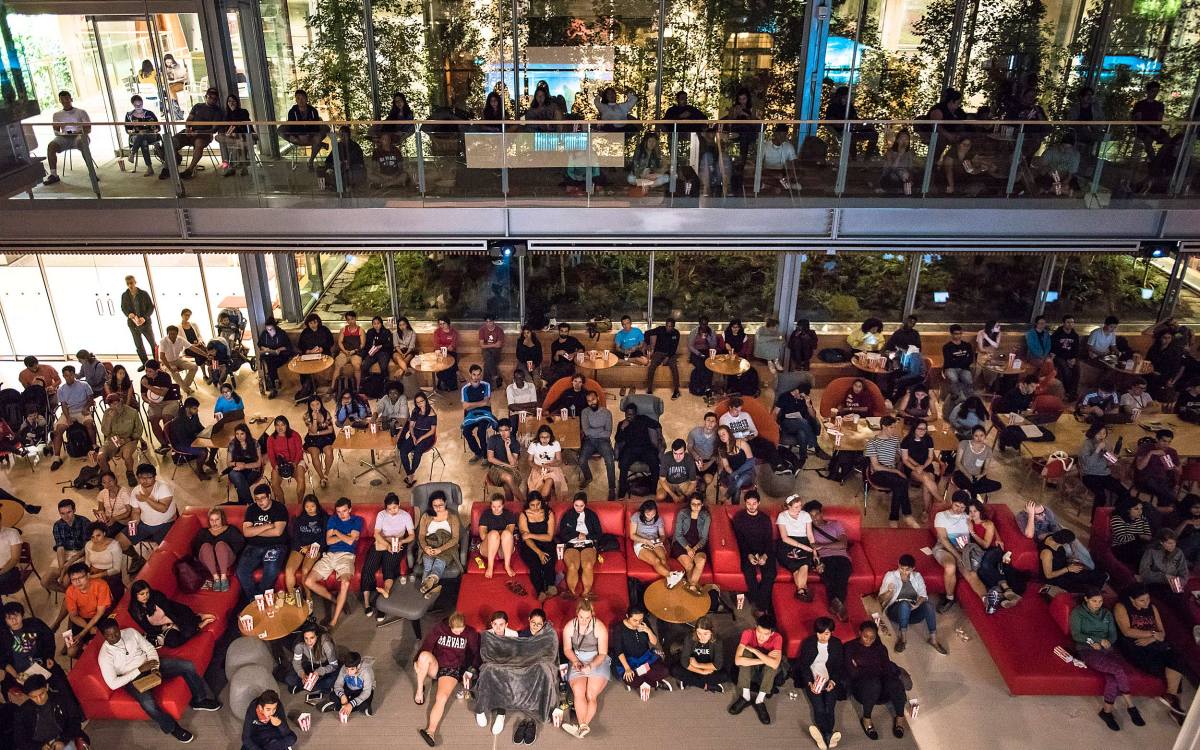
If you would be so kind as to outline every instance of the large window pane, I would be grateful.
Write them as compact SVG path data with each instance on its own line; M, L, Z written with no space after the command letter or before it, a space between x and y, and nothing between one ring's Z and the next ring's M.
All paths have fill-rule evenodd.
M190 322L197 327L201 336L211 336L213 332L199 267L198 255L191 254L152 255L150 264L153 275L153 289L156 306L164 331L167 325L178 324L183 308L192 311Z
M243 319L249 319L248 306L238 255L230 253L202 253L200 257L204 273L208 306L215 321L224 309L237 309L242 313ZM277 294L273 281L274 263L269 261L266 265L269 277L269 283L276 300Z
M839 253L825 255L811 254L804 256L801 266L796 318L814 321L859 322L868 317L877 317L887 321L895 321L901 317L908 277L908 262L905 256L891 253Z
M62 357L62 352L49 300L36 256L31 254L0 254L0 304L3 308L10 327L9 331L16 356L21 357L28 355ZM85 314L82 304L77 308L80 315ZM93 304L89 298L86 304Z
M764 320L773 313L777 257L773 255L728 252L719 254L655 253L654 300L653 307L655 321L671 316L678 320L693 321L704 315L715 321L739 318L746 322Z
M914 310L922 322L939 322L972 324L995 320L1005 323L1028 323L1042 269L1042 257L1034 255L988 255L969 253L920 255L922 265Z
M628 313L635 321L644 319L648 292L649 258L647 254L623 252L533 255L526 256L526 319L533 322L551 318L577 322L596 317L606 317L615 320Z
M323 298L317 312L327 320L341 320L345 311L356 311L361 320L368 320L375 315L387 318L392 314L389 291L387 286L385 266L386 256L380 252L362 256L347 256L345 264L336 277L331 280L327 287L328 294Z
M1101 323L1106 316L1115 315L1123 322L1148 322L1156 319L1175 258L1163 258L1163 268L1126 254L1091 254L1076 256L1057 256L1044 315L1052 321L1069 314L1074 315L1079 323Z
M434 321L438 315L446 314L454 321L465 320L480 321L488 314L500 321L516 322L519 316L518 291L519 278L517 261L509 260L497 265L487 255L447 255L435 252L421 253L404 252L395 254L397 296L400 313L413 320Z
M143 255L138 254L120 255L101 254L81 255L65 255L49 254L42 257L46 275L46 284L50 291L58 323L67 352L73 353L79 349L86 349L98 355L112 355L129 356L135 354L134 343L120 305L121 297L126 288L125 276L133 275L140 289L150 291ZM178 311L155 310L153 333L157 341L165 324L163 315L175 316Z

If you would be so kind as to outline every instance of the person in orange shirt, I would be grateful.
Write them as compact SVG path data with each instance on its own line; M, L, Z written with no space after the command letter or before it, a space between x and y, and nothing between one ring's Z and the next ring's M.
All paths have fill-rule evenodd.
M67 652L71 658L77 658L87 640L96 632L96 626L112 607L114 602L109 585L100 577L94 578L90 576L88 568L83 562L72 565L68 570L70 582L65 595L65 605L68 616L70 630L74 635L74 642Z
M42 385L46 390L48 394L54 394L61 383L61 379L55 368L44 364L40 364L36 357L26 356L23 361L26 367L19 374L18 379L23 388L27 388L35 384Z

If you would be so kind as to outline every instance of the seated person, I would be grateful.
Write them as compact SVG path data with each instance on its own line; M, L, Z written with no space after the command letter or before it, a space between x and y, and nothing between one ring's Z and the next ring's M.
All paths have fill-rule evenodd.
M321 150L325 148L324 139L329 133L329 127L323 123L317 110L309 103L308 94L304 89L297 89L294 95L295 103L289 110L287 116L289 124L279 128L279 135L286 141L300 148L309 147L308 171L313 171L315 159ZM290 124L292 123L321 123L317 124Z
M647 132L638 145L634 153L627 179L629 184L647 190L665 185L670 181L669 169L664 167L660 151L658 134L652 132Z
M308 619L301 629L301 637L294 642L291 670L284 673L284 681L288 686L289 692L294 695L303 690L307 692L306 701L315 705L324 695L332 690L340 671L336 647L331 635L322 631L314 621Z
M696 490L697 473L695 463L687 451L686 441L677 438L672 444L670 451L664 453L660 461L660 466L656 497L658 502L666 502L681 503Z
M657 504L654 500L646 499L630 517L628 537L633 544L634 554L639 560L652 567L657 575L666 579L668 588L672 588L682 580L682 575L677 574L671 575L668 560L669 549L667 545L668 540L664 522L658 512Z
M95 522L88 525L89 538L84 547L83 561L88 566L90 578L103 579L108 585L114 601L119 601L123 595L125 590L123 574L126 568L125 557L120 543L109 535L108 528L103 523Z
M211 577L211 590L215 592L224 592L229 590L229 576L244 546L245 542L240 530L228 524L224 508L211 508L208 513L208 526L200 529L193 540L192 549L193 556L200 561Z
M1009 608L1016 605L1022 597L1011 588L1008 580L1011 570L1008 563L1011 558L998 534L996 524L984 516L984 506L977 501L968 506L968 524L970 539L962 553L967 568L964 577L974 592L983 600L987 614L993 614L998 607Z
M336 143L339 167L344 188L360 187L366 183L367 177L365 154L361 146L352 137L350 127L344 125L338 128L338 135ZM324 163L325 183L325 190L337 190L337 174L334 168L334 156L332 152L326 158Z
M279 574L283 568L287 551L287 535L288 513L284 504L275 500L268 484L259 484L254 490L254 503L246 508L242 529L245 545L236 567L236 573L241 589L243 601L251 599L256 595L274 587ZM261 567L262 573L259 583L254 582L254 572Z
M520 465L521 451L520 443L513 431L513 425L506 420L498 423L496 433L487 438L487 466L488 481L497 486L503 487L506 494L518 500L524 500L523 486L526 480Z
M132 496L134 533L129 540L134 543L149 542L161 543L179 514L173 490L165 481L157 478L157 469L151 464L140 464L136 471L137 486L133 488Z
M77 513L75 502L70 499L63 499L58 502L59 519L55 521L52 527L52 534L57 565L51 570L47 585L48 589L60 592L64 590L69 581L67 570L74 563L84 559L84 548L91 535L89 530L90 520Z
M374 412L381 429L385 429L395 436L409 419L409 406L402 384L396 381L389 381L386 393L376 401Z
M646 611L639 606L632 605L621 622L611 634L610 643L614 658L612 664L614 674L626 684L627 689L638 688L642 701L648 700L651 689L672 689L666 679L668 670L658 650L659 638L646 622Z
M187 116L188 126L168 141L172 146L174 152L166 157L173 158L178 165L182 163L181 150L189 146L193 149L188 167L178 173L181 179L192 179L197 166L203 158L205 150L212 141L218 126L205 124L191 124L219 122L226 119L220 105L220 92L214 87L210 87L206 90L204 100L193 105ZM166 179L170 176L166 164L159 173L159 179Z
M494 711L496 716L491 728L494 735L502 732L506 713L518 710L531 718L517 721L513 736L515 744L531 744L536 735L537 723L549 721L558 699L561 677L556 664L560 661L557 632L547 626L544 610L535 609L528 615L529 629L519 632L508 627L508 615L501 611L491 615L491 626L480 638L481 667L474 689L477 724L487 726L487 716Z
M1032 405L1038 384L1038 375L1029 374L1003 396L1001 397L994 410L993 418L997 420L997 426L1000 430L996 443L997 449L1003 451L1008 448L1019 449L1026 436L1020 426L1006 423L1004 415L1019 415L1028 421L1035 420Z
M517 521L519 534L518 553L529 569L529 576L539 602L557 595L557 565L558 555L555 542L556 522L555 514L547 505L539 493L530 493L525 502L525 506Z
M252 501L251 487L262 479L266 461L263 451L258 442L253 437L248 426L243 423L235 427L227 449L228 460L225 475L237 493L237 503L248 506Z
M170 599L154 589L144 580L136 580L130 588L129 614L151 643L158 647L176 648L183 645L216 619L212 614L196 614L187 605Z
M1145 722L1133 702L1129 693L1129 681L1126 665L1118 658L1115 647L1118 633L1113 613L1105 607L1102 593L1097 587L1084 592L1083 601L1071 611L1069 619L1070 626L1069 630L1077 658L1094 671L1104 675L1104 705L1098 715L1111 730L1118 731L1119 726L1113 714L1114 705L1118 696L1122 697L1129 713L1130 720L1137 726L1144 726Z
M494 574L494 565L497 553L501 553L506 574L511 579L514 575L511 562L515 546L515 533L517 518L513 512L505 508L503 495L496 494L491 497L488 508L480 515L477 532L480 540L479 549L486 563L485 578L492 578Z
M1121 413L1131 421L1135 421L1142 413L1151 411L1155 405L1154 400L1147 391L1147 381L1139 377L1131 383L1127 392L1121 395L1119 402Z
M902 193L908 195L912 195L914 179L917 175L914 165L914 153L911 147L911 136L907 130L900 130L895 136L891 145L884 154L883 166L879 184L881 189L886 193L893 194Z
M529 378L530 376L523 367L519 366L513 371L513 382L506 387L505 391L508 415L515 429L518 417L516 412L525 411L531 413L535 411L538 402L537 387Z
M431 494L427 511L418 519L416 535L421 553L420 557L422 576L420 590L426 599L432 599L441 592L441 580L450 568L459 564L458 550L462 531L458 514L448 512L446 494L439 490Z
M867 318L858 329L852 331L847 336L846 342L852 351L880 352L886 343L882 333L883 322L877 318Z
M345 605L350 588L349 583L355 572L356 548L364 526L363 518L352 513L352 504L349 498L343 497L335 502L335 514L327 520L326 535L326 550L304 580L305 588L329 602L334 602L335 598L324 584L329 575L335 575L339 585L336 601L329 623L330 628L336 627Z
M130 486L136 484L133 469L136 465L135 455L144 433L144 428L139 411L128 405L119 394L114 393L106 397L107 408L101 418L101 428L104 438L97 453L97 460L102 472L111 470L110 462L119 455L125 466L126 478Z
M483 654L485 643L494 646L497 639L514 639L518 638L519 633L508 626L509 621L507 613L503 611L497 611L492 613L489 619L489 628L482 633L480 639L481 661L486 658ZM492 734L499 734L503 729L507 709L498 706L495 710L495 717L492 729ZM487 718L491 711L477 708L476 721L481 726L486 726ZM495 678L495 670L488 670L490 678ZM482 677L486 664L482 664L480 668L480 676ZM488 638L489 633L494 638Z
M266 439L265 457L272 467L270 486L274 495L284 502L283 481L287 477L295 480L296 496L298 502L305 496L307 480L307 465L305 461L305 452L299 432L291 429L289 420L284 415L278 415L273 422L273 431Z
M1186 555L1178 545L1175 533L1171 528L1162 528L1155 534L1154 543L1145 550L1139 564L1137 578L1153 592L1166 599L1185 588L1189 578L1189 567Z
M114 602L110 589L104 578L92 578L85 563L79 562L72 565L68 570L70 582L65 593L64 604L67 615L68 628L73 635L73 643L67 647L66 652L71 658L77 658L86 643L97 631L97 625L112 609Z
M286 713L283 709L278 693L273 690L266 690L247 706L241 737L242 747L246 750L290 750L299 740L288 724Z
M646 353L644 334L640 329L633 326L629 315L623 315L620 322L621 328L614 335L614 350L618 357L631 363L645 366L650 363ZM620 393L621 397L625 395L627 389L623 387Z
M586 601L590 598L594 580L594 569L597 559L597 544L602 534L602 528L598 514L587 506L588 500L586 493L580 492L574 496L570 507L563 512L556 533L556 540L565 546L563 553L566 593L575 596L577 586L582 580L582 587L579 596Z
M793 388L777 397L772 412L779 424L781 436L786 436L792 439L799 449L802 460L810 449L821 459L830 460L830 456L817 444L817 436L820 432L819 412L811 398L811 383L799 380Z
M393 492L389 492L384 499L384 508L376 514L374 525L374 544L368 551L360 576L360 592L363 598L364 613L369 616L374 612L379 623L388 617L382 612L375 612L376 595L389 599L396 579L400 577L402 560L409 544L415 541L415 529L410 514L401 508L399 497ZM376 574L381 571L383 582L382 592L377 589Z
M1026 538L1033 540L1039 544L1047 536L1063 528L1053 510L1035 501L1026 501L1024 509L1016 514L1016 520L1017 526ZM1090 553L1082 542L1075 540L1071 551L1076 559L1085 565L1089 569L1095 569Z
M35 676L29 672L35 665L49 674L48 682L55 691L77 703L69 685L63 666L55 660L55 633L40 618L27 616L23 605L16 601L9 601L2 606L3 622L7 629L6 637L0 640L0 667L4 668L0 686L6 695L15 688L30 693L29 680Z
M435 692L427 724L417 732L429 747L436 746L435 736L443 718L447 702L460 681L469 687L470 677L479 666L480 637L477 631L467 625L461 613L453 612L444 621L437 624L425 637L414 661L416 689L412 700L418 707L425 704L425 680L432 680Z
M414 396L409 418L400 431L397 442L397 451L399 455L399 463L405 474L403 481L406 487L411 488L417 483L413 478L420 463L422 456L436 445L437 437L437 416L427 395L422 391L418 391Z
M783 191L789 191L794 187L799 190L799 185L792 186L792 182L796 180L795 163L797 156L794 146L788 136L788 124L780 123L773 127L768 141L762 145L762 161L761 174L763 191L772 194L779 194Z
M373 697L375 685L375 677L371 661L365 659L357 652L351 651L344 660L333 686L333 698L322 705L319 710L323 712L337 711L345 722L353 712L361 712L369 718L373 713Z
M1088 428L1078 455L1080 477L1083 484L1093 495L1093 508L1108 505L1110 494L1114 499L1127 496L1128 491L1123 483L1112 474L1112 468L1119 462L1119 458L1114 451L1115 445L1110 447L1109 442L1110 432L1105 422L1096 419Z
M869 416L871 409L869 399L863 379L856 378L852 383L845 396L842 403L836 407L838 414L855 414L861 417Z
M1175 434L1169 429L1161 429L1155 432L1155 442L1139 446L1135 458L1135 468L1134 485L1139 489L1153 494L1157 507L1169 510L1174 507L1177 497L1177 489L1182 475L1181 462L1178 452L1170 446Z
M233 369L232 358L225 342L218 339L213 339L205 346L206 358L206 366L214 384L225 384L227 379L232 387L236 384L236 375ZM268 398L273 398L277 393L277 380L271 382L267 387Z
M714 412L706 412L703 417L702 424L690 430L687 437L687 448L695 464L697 472L697 479L696 491L705 494L708 483L715 480L721 469L719 458L717 454L717 434L718 418Z
M955 460L956 469L952 476L952 483L954 487L968 492L971 500L975 500L979 496L999 491L1002 487L1001 483L987 476L987 471L993 451L986 441L987 429L982 426L977 426L972 429L970 438L960 441Z
M167 334L158 344L158 358L163 370L169 374L182 391L189 395L195 391L193 384L198 370L198 365L189 355L190 345L187 339L182 335L178 326L171 325L166 328Z
M550 352L551 360L545 371L546 382L552 384L561 378L574 374L575 370L574 356L578 353L584 351L585 347L577 338L569 334L570 326L566 323L559 323L557 327L558 335L551 343Z
M571 416L582 414L588 404L587 395L590 391L585 388L585 380L583 376L577 374L572 376L570 388L564 391L553 403L548 405L547 409L551 414L559 413L565 408Z
M1118 632L1117 648L1124 659L1141 671L1165 681L1167 689L1159 698L1167 705L1175 721L1181 723L1188 710L1181 701L1182 678L1187 668L1179 653L1166 640L1166 634L1158 608L1152 601L1148 588L1142 584L1134 583L1125 590L1112 610Z
M734 438L732 430L728 426L720 425L716 431L717 457L720 468L719 481L724 484L728 503L737 504L742 494L750 491L754 485L757 462L747 441Z
M757 491L750 491L744 496L742 509L731 520L732 529L738 544L741 568L747 587L747 595L757 612L769 612L772 608L772 590L776 577L777 566L771 519L765 512L760 511L760 499Z
M681 689L690 687L703 689L708 692L724 692L724 684L728 679L725 667L725 660L721 639L715 637L713 621L706 615L697 620L693 631L687 634L680 652L678 663L672 666L671 675L679 681Z
M12 727L15 744L8 746L14 750L72 750L90 747L88 736L83 732L84 715L68 684L52 686L45 676L39 674L28 676L21 688L27 699L17 705L13 716Z
M262 367L261 373L265 378L268 398L277 397L281 382L278 377L278 370L291 359L293 352L291 340L278 326L276 320L272 317L268 317L264 322L264 328L257 340L258 359ZM214 381L220 382L214 371ZM210 342L210 351L213 346Z
M370 405L365 394L360 394L347 389L340 394L335 417L336 427L340 429L349 425L359 429L364 429L371 415Z
M687 509L682 509L676 514L671 546L671 557L679 563L682 569L685 589L694 595L700 596L704 593L699 586L699 581L708 558L709 532L711 525L711 515L705 506L704 497L696 493L690 493L687 497Z
M759 614L755 620L755 626L742 632L734 652L734 664L738 669L737 682L738 696L728 709L729 714L736 715L752 705L761 724L770 724L771 720L765 704L766 697L775 691L777 678L788 673L787 663L783 653L783 636L777 632L774 617L768 614Z
M553 491L555 497L565 497L568 489L562 466L562 449L549 425L541 425L527 449L530 457L530 470L526 480L526 492L538 491L545 497L550 497Z
M305 318L304 325L299 334L296 347L298 355L316 355L331 356L334 348L334 341L332 333L322 322L318 314L312 313ZM305 397L315 393L317 385L317 378L312 375L300 375L301 387L296 395L296 400L301 400Z
M937 637L937 621L935 609L930 601L926 586L921 574L915 570L915 558L907 553L900 556L897 568L884 574L878 597L888 618L897 625L898 631L895 649L899 653L905 649L907 628L912 619L923 620L927 627L927 641L932 648L942 655L949 653Z
M811 517L811 545L816 552L814 569L820 576L825 588L829 612L843 623L849 621L845 604L848 596L848 583L853 570L849 553L849 541L847 531L841 522L824 516L822 502L812 499L803 505L803 510Z
M472 453L469 463L474 464L487 458L487 430L497 428L498 422L491 409L492 384L483 379L483 368L477 364L472 364L468 370L468 382L461 387L461 398L464 415L461 426L461 431L465 442Z
M317 475L317 480L322 488L327 487L328 477L332 470L335 456L333 446L336 441L335 419L325 407L320 396L313 394L306 400L303 419L306 429L306 434L303 441L304 450ZM337 415L339 419L344 417L346 421L337 423L338 428L354 421L362 425L362 418L358 415L367 408L356 394L348 391L342 394L344 403L338 407Z
M905 737L904 716L908 700L898 666L890 660L886 647L879 638L879 627L869 619L858 627L858 638L844 643L843 652L849 692L862 705L862 716L860 722L865 734L872 740L878 739L879 735L872 722L873 708L883 702L889 705L893 714L892 735L899 739Z
M1059 529L1043 537L1039 544L1039 558L1041 575L1049 587L1054 587L1074 593L1081 593L1093 587L1103 586L1108 577L1105 573L1088 568L1073 555L1077 540L1074 533L1068 529ZM1045 585L1038 593L1048 593Z
M213 695L190 661L158 654L154 646L134 628L121 628L112 618L103 620L100 626L105 642L99 650L98 659L100 671L108 688L113 691L123 688L135 700L163 732L184 743L192 742L193 735L177 723L158 703L153 690L139 691L133 684L135 680L150 673L157 673L164 682L172 677L181 676L187 684L191 694L190 708L200 711L217 711L223 706Z
M51 466L52 471L57 470L63 464L65 436L69 426L76 423L83 425L87 431L89 448L96 442L96 430L93 416L95 404L93 391L85 381L76 378L74 366L68 365L62 368L63 380L57 391L57 404L61 413L53 425L52 440L52 448L55 458Z
M1113 419L1119 416L1121 412L1118 396L1112 383L1102 382L1097 385L1096 389L1087 393L1081 398L1076 407L1076 416L1087 419Z
M193 443L205 429L198 416L199 402L195 397L189 397L184 401L182 411L167 425L167 434L172 450L180 457L191 457L190 462L200 480L206 481L212 477L206 470L216 473L217 450L203 447L193 447Z
M843 645L833 634L835 623L833 619L826 617L818 617L813 624L813 632L802 641L794 668L793 679L795 686L805 688L804 693L809 702L814 724L809 726L809 733L818 747L836 746L840 741L840 732L835 732L837 703L840 694L844 694L845 668Z

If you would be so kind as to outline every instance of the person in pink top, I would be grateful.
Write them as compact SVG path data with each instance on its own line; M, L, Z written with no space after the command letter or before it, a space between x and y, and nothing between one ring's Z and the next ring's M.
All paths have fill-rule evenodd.
M443 391L455 391L458 386L458 359L457 348L459 341L459 332L452 327L448 317L438 317L437 326L433 334L435 347L445 348L448 356L453 359L453 366L436 374L436 389Z
M478 333L483 359L483 379L495 388L499 388L499 366L505 339L503 329L496 324L493 315L485 316L485 322L480 328Z

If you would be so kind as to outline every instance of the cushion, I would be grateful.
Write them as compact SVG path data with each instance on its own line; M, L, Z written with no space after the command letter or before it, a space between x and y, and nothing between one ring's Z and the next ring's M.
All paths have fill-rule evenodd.
M267 643L262 638L242 636L231 642L227 650L225 660L225 670L226 678L231 680L235 672L248 665L257 665L265 667L269 670L274 667L274 661Z
M247 664L232 674L229 680L229 687L227 707L235 717L244 717L249 705L262 693L267 690L278 690L278 685L271 672L270 668L257 664Z

